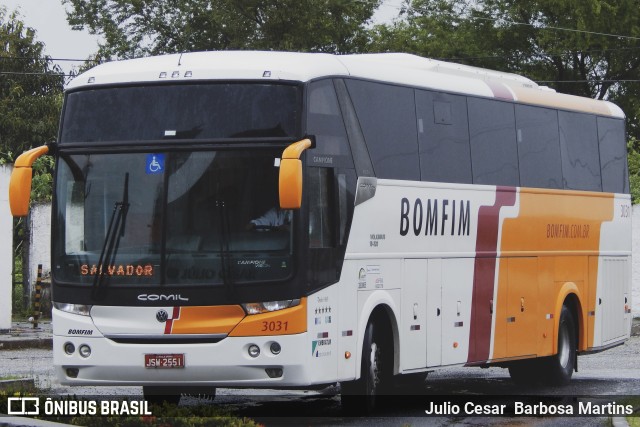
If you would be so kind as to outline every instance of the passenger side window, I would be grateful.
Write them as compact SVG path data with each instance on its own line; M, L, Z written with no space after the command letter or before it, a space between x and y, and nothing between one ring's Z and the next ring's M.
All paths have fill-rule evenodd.
M338 104L332 80L321 80L310 84L309 89L307 124L307 133L316 137L316 147L310 151L306 158L307 164L311 165L353 168L353 164L344 124Z
M596 117L580 113L560 111L558 115L562 166L564 181L564 188L577 190L602 191L599 153L597 132Z
M377 178L420 180L420 167L418 157L418 150L414 93L413 89L389 85L356 80L346 80L347 87L355 108L367 145Z
M598 117L597 122L602 180L602 188L604 192L621 193L629 193L628 167L624 121L619 119L615 119Z
M466 98L462 96L452 95L421 90L415 90L420 164L422 181L461 183L472 183L471 160L469 142L469 133Z
M310 248L332 248L336 246L336 236L334 222L335 217L333 177L333 169L329 168L309 167L307 176L308 180L304 185L308 189L309 211L309 244Z
M473 177L473 183L480 184L515 186L519 185L518 157L516 144L514 108L513 104L492 100L469 97L468 102L470 142Z
M516 105L517 144L519 161L520 185L526 187L563 189L559 136L558 131L558 115L557 111L545 108L520 105Z

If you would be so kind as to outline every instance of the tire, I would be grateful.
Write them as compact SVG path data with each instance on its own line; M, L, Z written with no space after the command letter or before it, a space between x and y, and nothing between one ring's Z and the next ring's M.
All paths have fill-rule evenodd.
M362 351L361 374L359 380L341 383L341 402L343 410L349 414L367 415L373 413L379 401L379 397L390 383L391 373L391 358L392 350L390 346L391 340L385 338L385 334L381 324L370 321L365 331Z
M546 385L567 385L570 381L575 367L577 347L577 338L574 318L567 306L563 306L561 313L558 331L558 350L556 355L543 359L544 367L544 373L543 378Z

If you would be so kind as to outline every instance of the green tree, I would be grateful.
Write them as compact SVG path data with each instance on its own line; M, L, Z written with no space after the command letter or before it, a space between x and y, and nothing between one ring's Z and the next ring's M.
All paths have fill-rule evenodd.
M0 7L0 160L4 162L13 162L17 156L28 149L56 139L62 99L64 76L59 67L53 65L49 58L44 53L44 44L35 39L35 30L25 26L16 12L8 14L5 7Z
M35 31L24 25L16 11L8 15L6 8L0 6L0 164L13 163L17 156L28 149L56 139L62 99L64 76L62 71L51 63L50 58L44 54L44 45L35 39ZM46 201L51 199L52 185L51 173L54 162L50 156L38 160L34 166L32 200ZM22 265L22 277L26 277L26 271L28 264L22 261L27 252L28 238L27 221L21 218L14 221L14 234L13 238L15 267L19 271ZM14 297L15 313L21 313L24 305L23 293L28 287L15 288ZM16 278L21 276L16 272Z
M103 37L99 55L108 58L128 58L147 55L192 51L242 49L311 51L339 53L362 51L368 42L366 26L381 0L158 0L62 0L69 7L68 21L76 29L84 28Z

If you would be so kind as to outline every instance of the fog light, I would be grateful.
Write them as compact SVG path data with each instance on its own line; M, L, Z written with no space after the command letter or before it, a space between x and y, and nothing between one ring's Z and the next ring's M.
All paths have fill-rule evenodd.
M248 352L251 357L254 358L258 357L260 353L260 349L257 345L253 344L248 347Z
M84 344L79 347L79 353L81 357L88 358L91 354L91 349L88 345Z
M270 378L278 378L282 377L283 373L283 369L281 368L266 368L265 371Z
M64 344L64 350L66 354L70 355L74 353L75 351L75 347L73 343L69 342L68 342Z
M67 376L71 378L77 378L79 373L79 368L67 368L66 371Z
M274 342L270 345L270 349L271 351L274 355L278 355L281 351L281 347L279 343L275 342Z

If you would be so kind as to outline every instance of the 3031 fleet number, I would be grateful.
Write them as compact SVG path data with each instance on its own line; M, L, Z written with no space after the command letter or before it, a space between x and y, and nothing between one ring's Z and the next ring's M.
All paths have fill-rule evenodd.
M288 322L286 321L263 321L262 323L262 327L261 331L266 332L266 331L273 332L287 331L288 329Z

